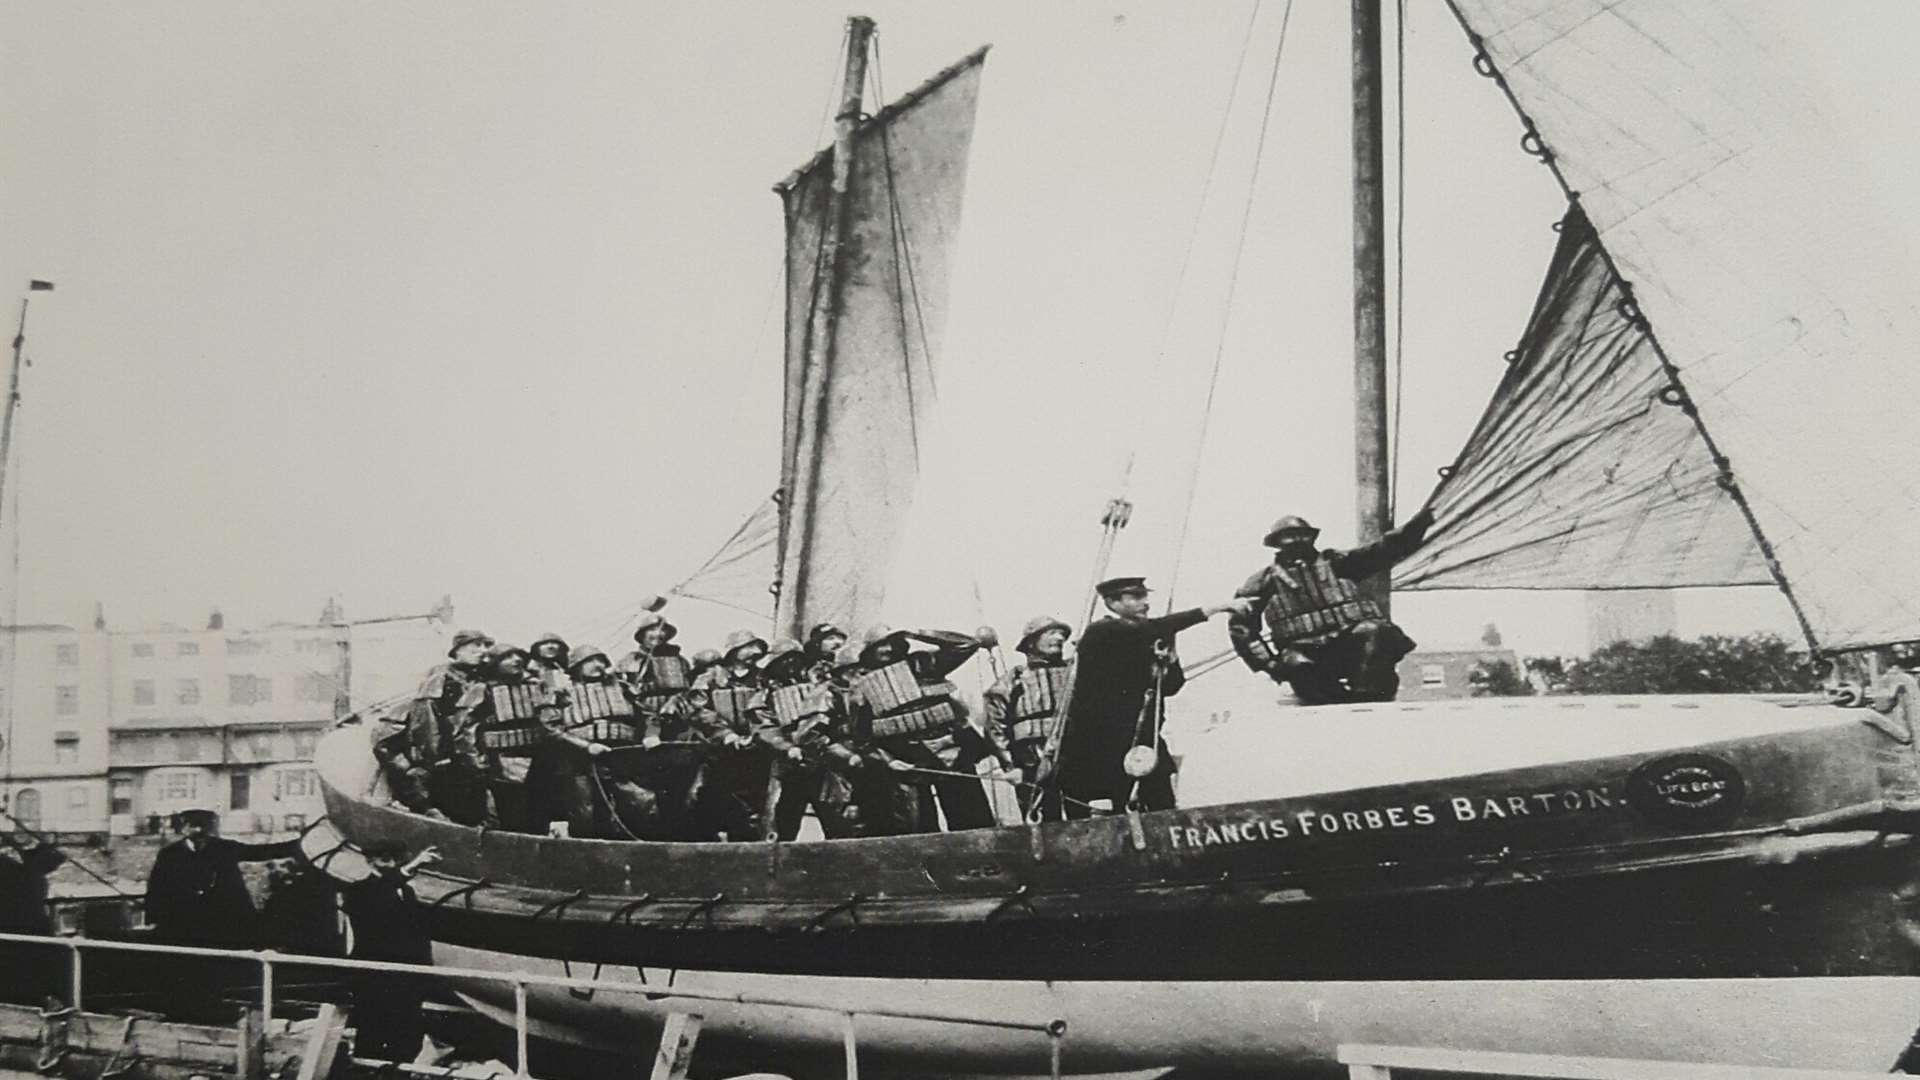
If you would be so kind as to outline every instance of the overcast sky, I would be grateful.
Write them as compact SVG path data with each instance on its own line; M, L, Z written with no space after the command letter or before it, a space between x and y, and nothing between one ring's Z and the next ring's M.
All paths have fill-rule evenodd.
M330 593L360 617L425 610L451 592L462 617L505 635L610 633L639 594L673 585L713 550L778 479L780 205L768 187L818 148L846 7L815 4L301 4L249 2L149 5L5 3L0 21L0 296L38 276L59 284L32 305L26 375L0 560L20 528L19 619L80 622L99 599L115 625L199 621L217 604L237 623L314 618ZM1286 4L1265 0L1254 23L1247 79L1227 106L1249 4L872 3L889 97L990 41L941 376L947 453L933 457L915 559L952 582L981 580L977 613L1004 624L1078 604L1099 514L1131 452L1138 518L1118 563L1167 579L1247 186L1264 82ZM1258 532L1277 513L1305 512L1341 542L1352 534L1345 3L1301 0L1293 12L1186 546L1179 600L1214 600L1264 560ZM1414 0L1408 59L1407 343L1402 504L1416 506L1479 412L1533 300L1563 203L1548 174L1518 150L1519 127L1441 4ZM1914 5L1853 5L1806 61L1832 78L1862 136L1899 146L1912 135ZM1579 605L1561 596L1405 598L1415 636L1458 641L1499 620L1530 651L1579 650ZM1788 628L1769 590L1685 603L1683 629ZM717 634L737 617L683 600L674 610L694 634ZM1199 200L1224 115L1225 146L1207 203ZM978 617L929 598L926 622ZM1891 168L1873 176L1888 197L1911 187ZM1174 285L1190 235L1194 260L1176 304Z

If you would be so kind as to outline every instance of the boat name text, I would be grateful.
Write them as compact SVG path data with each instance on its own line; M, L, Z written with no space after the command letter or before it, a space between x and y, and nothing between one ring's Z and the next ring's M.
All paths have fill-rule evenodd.
M1446 823L1466 823L1564 815L1612 808L1617 800L1610 789L1604 786L1495 796L1455 796L1442 801L1337 810L1304 809L1286 814L1228 821L1210 820L1168 827L1168 839L1174 849L1196 849L1218 845L1267 842L1312 837L1424 828Z

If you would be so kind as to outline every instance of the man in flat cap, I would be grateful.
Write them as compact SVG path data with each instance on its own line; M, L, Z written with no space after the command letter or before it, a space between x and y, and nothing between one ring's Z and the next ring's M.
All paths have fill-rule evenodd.
M1162 743L1154 748L1159 758L1150 773L1137 778L1129 775L1124 763L1142 726L1143 709L1160 707L1157 698L1174 694L1185 681L1172 647L1177 634L1220 614L1246 614L1252 603L1244 598L1148 618L1150 590L1141 576L1121 576L1102 581L1096 588L1111 615L1086 627L1077 654L1078 671L1068 717L1058 739L1058 784L1068 817L1087 817L1093 800L1108 800L1115 811L1124 810L1135 793L1144 809L1171 809L1173 764Z
M1430 510L1424 508L1400 528L1367 545L1344 551L1317 548L1319 531L1302 518L1290 514L1275 521L1264 542L1275 551L1273 562L1249 577L1236 594L1252 602L1254 611L1234 617L1229 629L1236 651L1251 669L1289 683L1302 704L1393 700L1398 690L1397 664L1415 644L1359 586L1366 578L1385 571L1418 549L1434 519ZM1262 614L1271 640L1261 639Z

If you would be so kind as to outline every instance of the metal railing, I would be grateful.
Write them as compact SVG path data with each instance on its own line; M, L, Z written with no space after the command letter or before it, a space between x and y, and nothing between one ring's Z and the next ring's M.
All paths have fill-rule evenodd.
M517 1077L526 1080L529 1036L528 987L539 986L583 991L635 994L654 1000L670 999L747 1006L779 1007L839 1016L848 1078L857 1079L856 1018L861 1017L929 1022L1039 1033L1049 1038L1050 1076L1059 1080L1067 1025L1063 1018L1023 1021L923 1010L876 1007L847 1009L776 995L713 991L575 977L490 971L482 969L364 960L262 950L234 950L83 938L0 933L0 943L16 943L69 951L69 1007L80 1012L84 1001L84 956L89 950L251 961L259 967L260 1031L269 1030L274 1019L276 965L425 976L447 980L482 981L511 985L513 992Z
M1876 1080L1886 1073L1818 1069L1753 1066L1640 1059L1581 1057L1546 1054L1460 1050L1451 1048L1342 1044L1336 1048L1336 1061L1348 1067L1349 1080L1391 1080L1394 1068L1430 1073L1467 1074L1555 1080Z

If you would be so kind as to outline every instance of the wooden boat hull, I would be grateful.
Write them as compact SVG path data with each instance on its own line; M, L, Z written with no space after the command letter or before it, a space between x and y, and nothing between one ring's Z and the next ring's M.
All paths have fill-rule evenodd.
M563 840L465 828L399 811L380 797L364 729L344 728L325 739L318 759L333 828L348 842L381 837L440 847L446 861L415 885L432 910L436 946L455 964L695 980L696 985L820 995L821 1002L1005 1011L1007 1020L1069 1019L1075 1072L1177 1064L1218 1067L1327 1062L1337 1041L1399 1042L1885 1069L1920 1025L1910 897L1920 894L1915 807L1920 781L1908 733L1848 711L1721 703L1707 743L1655 722L1619 753L1447 774L1522 754L1501 746L1454 761L1415 761L1433 777L1087 821L922 836L780 844L661 844ZM1044 1072L1045 1040L1034 1035L862 1020L863 1042L903 1063L961 1071ZM563 992L537 995L536 1015L572 1037L630 1036L635 1018L656 1020L669 1004L621 994L587 1003ZM794 1011L729 1007L716 1038L838 1048L839 1028ZM343 876L353 876L356 853L315 833L308 853ZM1316 719L1351 722L1366 737L1364 718L1315 709ZM498 1003L497 989L473 988L475 1001Z

